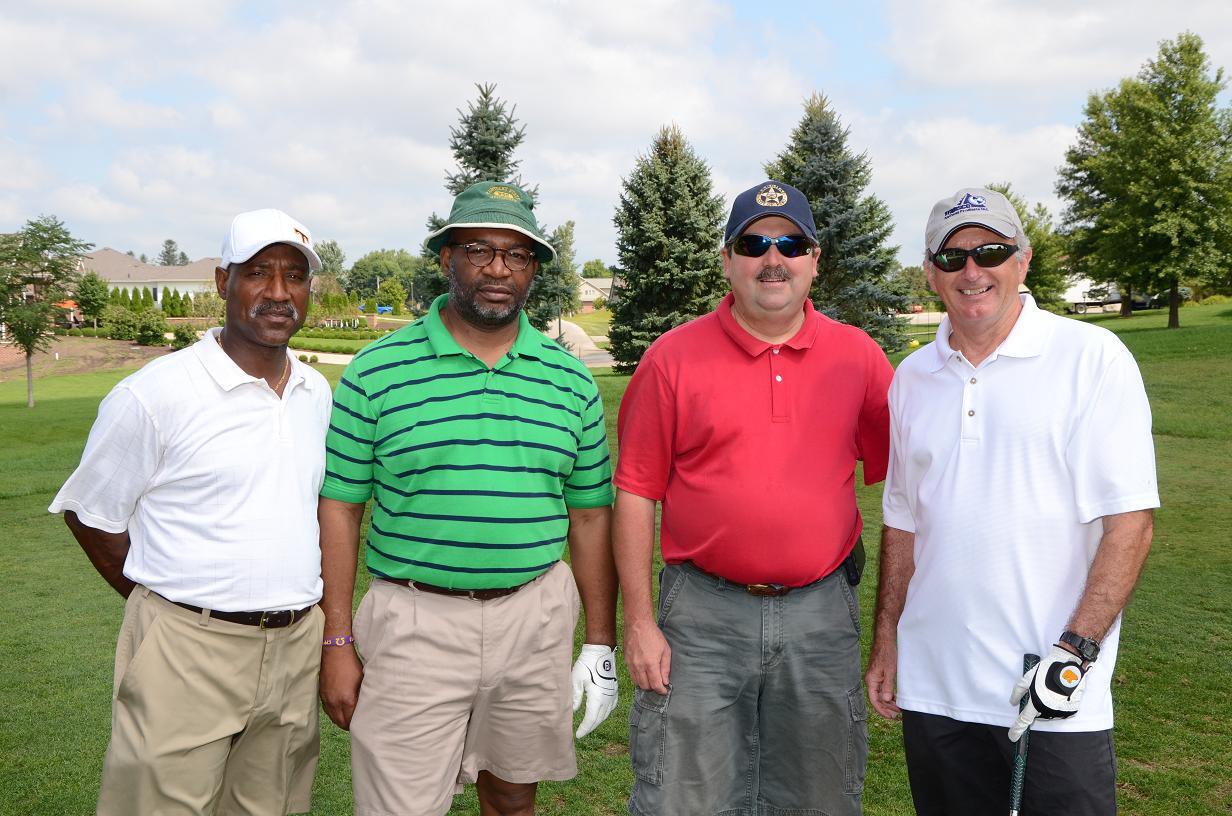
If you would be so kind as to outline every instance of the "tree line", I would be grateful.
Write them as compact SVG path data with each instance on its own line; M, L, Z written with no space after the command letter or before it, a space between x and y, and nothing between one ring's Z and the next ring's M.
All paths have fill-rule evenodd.
M1169 293L1169 327L1178 326L1183 287L1206 293L1232 293L1232 108L1220 108L1217 95L1228 86L1222 68L1213 70L1198 36L1188 32L1160 43L1158 55L1112 89L1089 94L1075 144L1066 152L1055 190L1066 203L1058 223L1042 204L1024 201L1007 182L987 183L1015 202L1034 251L1027 283L1040 306L1059 310L1065 288L1078 276L1120 288L1127 315L1132 292L1163 288ZM588 261L581 270L586 277L613 276L611 350L619 369L632 370L645 350L662 332L712 310L726 290L718 254L726 203L713 191L709 168L676 125L662 126L624 179L615 211L617 265ZM926 293L922 268L897 264L898 247L887 244L894 225L886 203L867 191L872 171L868 154L849 145L849 130L824 95L816 93L803 100L803 114L779 153L763 164L766 175L800 189L811 201L822 247L819 272L809 295L818 311L864 329L888 351L901 349L905 338L900 313ZM76 291L79 300L95 298L98 282L77 279L77 258L92 246L74 239L53 215L30 221L19 234L0 236L0 320L9 326L4 339L31 354L47 345L39 326L49 327L55 302ZM378 249L349 265L336 240L316 244L324 265L313 294L317 312L353 315L359 303L422 313L447 286L435 257L423 250ZM454 196L475 180L510 181L538 197L538 186L524 183L515 153L528 135L512 107L498 97L494 85L481 84L449 135L456 168L445 175L445 189ZM532 324L544 330L555 317L578 309L579 274L573 246L575 222L544 227L559 256L539 269L526 308ZM157 260L165 264L187 263L187 258L169 238ZM427 222L429 232L445 223L434 213Z

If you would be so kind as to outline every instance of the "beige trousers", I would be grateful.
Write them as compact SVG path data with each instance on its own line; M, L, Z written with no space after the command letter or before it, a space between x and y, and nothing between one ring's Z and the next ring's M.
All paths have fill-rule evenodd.
M579 612L579 594L568 566L561 562L515 594L487 601L437 595L375 579L357 611L353 631L364 662L364 675L351 727L355 816L426 816L448 812L453 795L485 769L504 781L519 783L569 779L576 775L572 728L571 666L573 635Z
M97 813L101 816L188 816L197 814L275 816L308 811L319 746L317 699L323 616L318 607L289 628L269 629L225 622L186 610L139 585L128 599L116 654L111 740L105 758Z

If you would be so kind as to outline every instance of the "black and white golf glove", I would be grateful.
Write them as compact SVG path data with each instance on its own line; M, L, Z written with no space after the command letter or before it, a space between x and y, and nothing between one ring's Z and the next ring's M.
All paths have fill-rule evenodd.
M1024 696L1029 694L1026 703L1008 734L1010 740L1016 742L1036 719L1056 719L1067 718L1076 713L1085 690L1084 683L1086 674L1080 658L1062 647L1054 645L1048 655L1036 666L1026 671L1015 686L1010 699L1011 704L1017 705Z
M575 735L580 739L594 730L608 717L618 702L618 684L616 675L615 648L604 645L584 644L572 670L573 706L575 711L580 708L585 697L585 715Z

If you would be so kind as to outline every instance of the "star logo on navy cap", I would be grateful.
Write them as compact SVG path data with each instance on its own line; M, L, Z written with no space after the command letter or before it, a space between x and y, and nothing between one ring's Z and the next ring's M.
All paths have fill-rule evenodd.
M780 207L785 206L788 202L788 197L786 192L779 186L772 184L767 184L758 191L755 198L757 204L763 207Z

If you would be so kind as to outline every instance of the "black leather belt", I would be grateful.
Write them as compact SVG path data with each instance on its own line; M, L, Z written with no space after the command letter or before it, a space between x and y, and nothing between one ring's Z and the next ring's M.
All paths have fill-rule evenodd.
M424 592L453 597L465 597L473 600L486 601L508 596L513 594L529 584L530 582L511 587L467 590L461 589L452 589L410 580L386 577L381 577L382 580L402 586L414 588Z
M310 606L297 610L227 612L214 610L209 610L209 618L245 625L256 626L263 629L285 628L303 619L311 610L314 606ZM172 601L178 606L192 612L201 614L204 610L200 607L189 604Z

